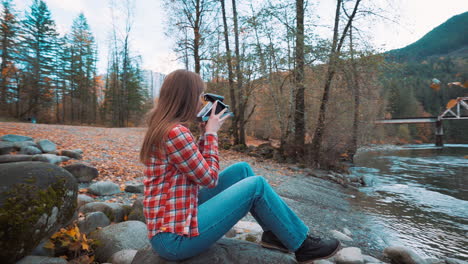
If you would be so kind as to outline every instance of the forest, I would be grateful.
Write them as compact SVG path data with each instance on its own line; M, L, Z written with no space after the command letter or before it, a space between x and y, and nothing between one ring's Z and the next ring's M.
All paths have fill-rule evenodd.
M450 99L467 95L467 40L461 32L466 32L466 12L445 23L442 29L432 31L422 44L417 42L409 46L410 52L402 49L385 53L373 48L368 41L363 25L375 19L390 19L388 10L371 2L358 0L349 1L337 0L333 6L334 14L332 27L322 27L319 14L315 13L315 3L301 0L278 1L206 0L165 0L162 7L167 14L166 36L175 43L174 50L186 69L199 73L206 82L207 91L224 95L235 116L225 128L228 145L240 150L247 146L249 137L270 141L279 153L278 160L295 161L316 167L335 168L338 161L352 161L359 147L370 144L433 143L434 125L403 125L386 127L373 124L375 120L399 117L437 116ZM112 127L145 126L144 115L155 103L143 81L140 56L130 48L132 29L133 1L110 2L110 10L124 10L125 19L116 19L113 14L106 75L96 74L97 46L84 14L78 14L69 32L61 37L57 32L55 23L45 1L35 0L22 16L15 8L12 0L3 0L2 5L0 37L2 56L0 85L1 115L19 120L47 123L106 126ZM467 122L449 122L447 126L447 142L468 143ZM443 84L437 89L431 89L431 81L435 78ZM460 82L461 86L447 86L451 82ZM317 34L325 29L328 35ZM420 54L414 59L408 54Z

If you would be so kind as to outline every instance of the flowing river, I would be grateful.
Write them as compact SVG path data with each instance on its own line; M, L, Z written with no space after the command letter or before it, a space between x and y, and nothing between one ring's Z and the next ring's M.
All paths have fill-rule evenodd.
M447 144L442 148L437 148L432 145L385 146L373 147L360 151L356 157L353 174L370 175L374 176L374 186L361 188L361 193L351 202L371 216L372 221L369 227L372 231L379 234L386 245L403 245L411 248L423 257L433 257L440 258L447 256L464 260L468 260L468 145L452 144Z

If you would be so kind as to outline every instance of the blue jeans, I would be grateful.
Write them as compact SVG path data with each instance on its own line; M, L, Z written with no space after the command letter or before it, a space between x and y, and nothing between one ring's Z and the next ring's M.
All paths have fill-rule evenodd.
M289 250L296 251L305 239L309 229L276 193L262 176L255 176L249 164L243 162L232 165L220 173L217 187L210 189L206 188L200 189L198 200L198 222L199 236L193 237L188 237L166 232L156 234L151 240L152 246L159 255L168 260L174 261L186 259L199 254L206 250L218 240L249 212L250 212L265 232L271 230Z

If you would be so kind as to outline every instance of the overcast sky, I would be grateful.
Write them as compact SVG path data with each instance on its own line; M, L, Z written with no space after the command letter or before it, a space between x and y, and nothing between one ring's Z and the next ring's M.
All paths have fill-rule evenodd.
M453 16L468 11L468 0L371 0L380 3L381 7L387 11L386 16L391 19L395 20L399 23L380 20L368 24L367 32L371 43L378 49L387 50L403 47L417 40L432 29ZM131 48L143 57L143 68L163 73L168 73L175 69L184 67L181 63L175 61L177 56L172 50L172 42L164 33L165 28L164 23L166 18L161 6L161 0L136 0L134 28L132 32ZM65 33L69 31L73 20L80 12L84 13L96 38L99 49L99 58L98 67L100 74L106 71L108 38L111 27L111 17L109 5L109 0L44 0L48 5L60 33ZM334 13L334 0L321 0L319 5L314 6L320 15L320 23L331 25ZM23 13L29 6L32 0L14 0L17 9ZM319 31L325 39L331 37L330 31L324 28ZM312 3L316 1L308 0Z

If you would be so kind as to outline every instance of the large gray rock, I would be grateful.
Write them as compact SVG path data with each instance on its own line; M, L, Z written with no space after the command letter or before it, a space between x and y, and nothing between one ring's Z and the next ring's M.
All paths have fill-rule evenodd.
M90 238L98 240L100 245L96 248L95 255L97 261L104 262L108 260L112 255L119 251L129 249L139 250L151 245L147 236L147 225L139 221L127 221L117 224L111 225L90 233Z
M30 155L17 154L15 155L8 154L6 155L0 155L0 163L20 162L23 161L32 161L32 156Z
M53 164L58 165L63 162L70 160L70 158L65 156L59 156L52 154L37 154L32 156L32 160L34 161L38 161L47 162Z
M16 264L66 264L68 263L65 259L61 258L57 258L41 256L26 256L26 257L17 262Z
M40 149L45 153L52 152L57 150L56 148L56 144L51 141L46 139L41 139L43 140L39 140L36 142Z
M77 208L79 208L83 205L87 204L88 203L94 202L94 199L91 197L87 195L79 194L77 198Z
M82 159L82 154L76 151L70 150L62 150L61 153L62 156L67 156L74 159Z
M92 194L101 196L104 195L111 195L116 194L121 192L119 185L116 184L110 181L103 181L101 182L97 182L92 184L89 188L89 190Z
M144 184L142 182L134 181L128 181L130 182L126 182L125 192L136 193L143 193L144 191Z
M352 241L354 240L350 237L336 230L332 230L331 233L333 237L341 241L345 241L344 242L348 241Z
M16 142L29 141L33 141L33 138L26 136L16 135L12 134L8 134L1 137L0 136L0 140L10 142Z
M0 259L2 263L12 263L26 255L38 245L43 238L48 237L65 224L73 217L75 211L78 186L74 177L67 171L57 166L48 163L38 162L16 162L0 164L0 249Z
M120 222L124 220L125 215L128 215L130 211L130 207L124 205L120 203L114 203L96 202L92 202L86 204L81 207L80 207L79 211L86 214L86 213L95 212L102 212L113 222Z
M130 249L126 249L128 250L124 250L114 253L109 260L110 263L115 264L131 264L135 256L138 251L136 250Z
M378 259L368 255L363 255L364 262L367 263L384 263Z
M355 247L347 247L349 248L344 248L339 251L334 257L337 264L364 264L364 259L360 249Z
M427 262L414 252L410 249L402 246L392 246L384 249L384 255L391 259L392 263L399 264L426 264Z
M87 183L98 177L99 173L97 169L88 165L80 163L76 163L62 167L67 170L71 173L71 174L75 176L79 182L83 182Z
M133 204L130 212L128 216L128 220L133 220L140 221L146 223L146 219L144 215L143 208L143 200L142 198L140 199L136 199Z
M26 147L22 147L19 153L22 154L31 155L40 154L43 152L40 149L34 146L24 146Z
M17 150L19 150L25 147L29 146L33 146L37 148L38 148L37 144L33 141L22 141L18 142L14 142L14 145Z
M15 144L12 142L10 142L0 141L0 155L3 155L8 154L13 151L15 150Z
M109 219L104 213L100 212L93 212L86 214L85 218L81 220L78 221L78 226L81 232L87 234L91 232L96 230L96 228L100 227L104 227L109 225L112 223Z
M290 264L297 263L293 255L263 248L258 244L240 240L227 238L222 238L207 250L199 255L186 260L185 261L175 262L168 261L158 256L156 252L150 247L139 250L132 262L132 264L161 264L178 263L203 264L207 263L214 264L230 264L249 263L268 264L273 263Z

